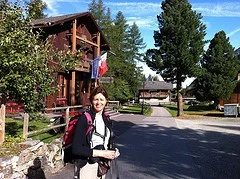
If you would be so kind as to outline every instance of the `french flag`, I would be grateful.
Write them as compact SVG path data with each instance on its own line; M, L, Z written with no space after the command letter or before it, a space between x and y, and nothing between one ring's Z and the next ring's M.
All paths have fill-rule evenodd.
M104 55L99 56L95 59L93 60L92 65L92 69L91 78L94 79L95 79L103 75L108 69L106 59L107 61L107 52L103 54Z
M107 61L107 52L105 53L101 56L101 60L99 62L98 76L102 76L108 69L106 59Z

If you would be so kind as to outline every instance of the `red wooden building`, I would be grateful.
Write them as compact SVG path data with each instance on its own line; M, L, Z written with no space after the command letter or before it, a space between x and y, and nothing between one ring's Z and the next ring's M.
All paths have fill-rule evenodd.
M239 104L240 106L240 78L239 78L238 82L230 98L231 99L225 100L220 100L220 108L222 109L224 106L224 104ZM240 73L239 76L240 77Z
M100 55L102 51L106 51L110 50L110 47L98 25L96 23L91 13L87 12L82 13L70 14L61 16L38 19L31 22L31 24L35 30L42 29L45 38L50 38L53 45L57 50L70 50L74 52L81 49L82 55L79 59L79 65L74 69L70 69L66 72L60 71L55 74L57 80L57 84L59 89L57 93L46 97L46 103L47 107L51 107L69 105L85 105L89 96L92 87L95 82L91 80L91 66L93 59ZM52 62L48 64L51 66L59 65Z

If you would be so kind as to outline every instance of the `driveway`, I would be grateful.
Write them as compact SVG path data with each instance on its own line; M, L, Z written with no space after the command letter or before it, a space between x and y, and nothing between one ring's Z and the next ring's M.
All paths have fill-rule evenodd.
M240 178L240 122L240 118L210 118L212 117L197 119L182 119L172 118L164 108L160 107L153 107L153 112L152 116L146 117L141 115L125 114L112 118L114 121L114 130L117 136L116 141L117 145L120 150L121 154L117 161L118 171L121 179L136 179L183 178L222 179L235 179ZM68 166L56 174L47 179L61 179L71 178L72 171L72 166ZM112 166L112 176L116 178L117 168ZM107 179L111 179L108 175Z
M195 167L199 172L201 178L231 179L240 178L240 118L217 118L210 117L206 118L196 119L185 120L187 119L176 120L178 128L182 130L185 134L187 142L188 147L193 159Z
M125 132L120 134L117 141L122 154L118 161L120 178L135 179L183 178L222 179L234 179L240 178L240 118L220 118L208 117L196 119L184 119L172 118L164 108L160 107L153 107L153 112L152 116L143 118L135 114L133 121L130 115L126 115L115 118L116 128L123 127Z

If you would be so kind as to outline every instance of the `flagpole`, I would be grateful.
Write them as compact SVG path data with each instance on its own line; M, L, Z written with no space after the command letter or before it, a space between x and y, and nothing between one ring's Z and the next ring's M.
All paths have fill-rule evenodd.
M100 55L101 50L100 47L100 32L97 32L97 54L96 54L98 58ZM98 75L96 75L95 80L94 87L96 88L98 85Z

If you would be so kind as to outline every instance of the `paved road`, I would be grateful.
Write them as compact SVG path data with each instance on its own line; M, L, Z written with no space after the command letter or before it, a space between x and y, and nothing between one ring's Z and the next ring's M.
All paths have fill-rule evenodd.
M122 120L115 123L132 123L131 129L120 135L117 141L122 154L118 161L120 178L129 179L148 179L171 178L200 178L199 174L196 170L193 164L192 156L191 156L182 133L177 127L176 120L169 115L163 108L158 107L154 107L154 111L152 116L137 120L131 121L126 118Z
M202 178L231 179L240 178L240 119L233 119L229 118L225 119L215 118L185 120L172 118L165 109L158 107L153 107L154 111L151 117L145 117L141 115L123 115L113 118L114 122L114 128L117 135L116 141L121 153L117 163L120 179L137 179L182 178ZM72 178L72 166L68 166L57 174L48 179ZM116 168L113 166L113 176L116 177Z

